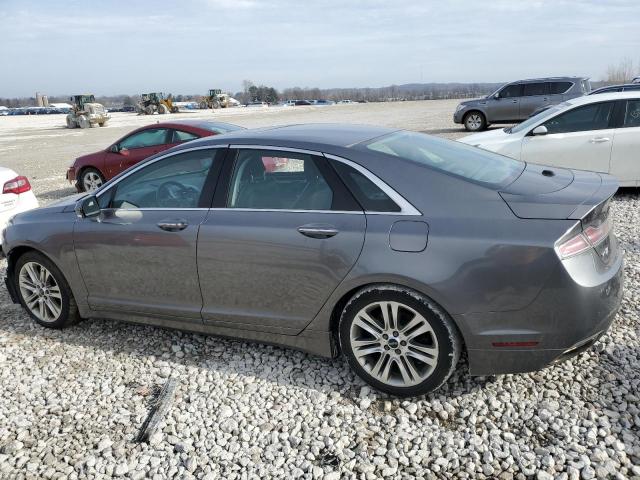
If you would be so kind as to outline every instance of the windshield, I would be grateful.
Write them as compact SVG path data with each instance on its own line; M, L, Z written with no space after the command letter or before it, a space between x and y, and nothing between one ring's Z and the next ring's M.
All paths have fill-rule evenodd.
M374 151L408 160L473 181L497 188L507 185L517 178L524 168L524 163L510 158L457 142L437 138L420 133L400 131L383 136L357 146L359 148Z
M543 119L550 117L554 115L565 108L569 104L565 102L560 104L553 106L529 118L521 123L509 128L506 128L504 131L511 134L514 133L518 133L529 128L530 128Z

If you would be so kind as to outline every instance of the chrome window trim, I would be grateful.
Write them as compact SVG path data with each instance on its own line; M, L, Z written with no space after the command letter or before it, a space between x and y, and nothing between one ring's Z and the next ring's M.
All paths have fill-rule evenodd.
M103 194L104 194L116 186L123 180L127 178L134 173L147 166L155 163L159 161L176 155L193 151L222 148L228 148L229 144L220 144L216 145L210 145L187 148L161 155L156 158L152 161L148 162L143 161L124 176L120 177L116 182L108 185L108 188L101 190L94 194L98 200ZM184 211L188 209L180 209Z
M341 162L353 168L361 173L385 193L393 201L400 207L401 211L399 212L389 212L365 211L366 214L385 215L395 215L418 216L422 216L422 213L401 195L377 176L361 165L345 158L330 154L323 154L326 158Z
M327 214L344 214L363 215L366 213L361 210L348 211L336 210L325 210L281 209L270 209L248 208L219 207L218 207L209 209L212 211L229 211L252 212L257 212L302 213Z
M211 208L192 208L194 207L187 208L171 207L167 208L155 207L131 208L115 208L112 207L108 208L102 209L103 212L108 210L113 211L207 211Z
M228 147L232 149L242 149L265 150L274 150L306 154L310 155L323 156L322 152L296 148L289 147L285 147L262 145L243 145L233 144Z

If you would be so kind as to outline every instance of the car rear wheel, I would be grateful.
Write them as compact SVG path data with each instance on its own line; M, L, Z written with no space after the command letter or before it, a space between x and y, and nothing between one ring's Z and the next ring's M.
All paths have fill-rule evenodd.
M97 169L93 168L85 168L81 173L79 178L78 185L81 191L87 192L91 192L96 190L103 185L105 181L103 176Z
M48 258L37 252L28 252L21 256L16 263L14 277L16 290L22 305L36 322L43 326L50 328L62 328L77 322L80 318L75 301L66 280L60 271Z
M484 130L487 126L486 117L480 112L474 111L470 112L465 116L464 123L466 130L473 132Z
M340 345L354 371L366 382L378 390L400 397L418 396L433 391L442 385L455 369L462 350L462 343L457 329L448 315L429 299L411 290L389 285L369 287L356 294L345 307L340 320L339 333Z

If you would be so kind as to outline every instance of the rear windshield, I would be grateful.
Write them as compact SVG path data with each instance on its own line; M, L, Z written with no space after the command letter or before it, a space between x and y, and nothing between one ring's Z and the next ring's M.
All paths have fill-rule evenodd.
M244 130L244 127L237 126L232 124L220 123L212 123L204 122L198 125L198 127L212 132L221 134L239 130Z
M524 168L524 163L510 158L479 149L465 144L433 137L420 133L400 131L386 135L358 145L357 148L374 151L409 160L451 174L492 187L501 187L509 184L518 177Z

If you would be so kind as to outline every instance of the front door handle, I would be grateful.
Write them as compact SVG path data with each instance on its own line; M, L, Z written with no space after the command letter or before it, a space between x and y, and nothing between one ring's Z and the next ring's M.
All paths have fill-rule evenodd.
M607 137L595 137L590 139L590 143L596 144L597 143L601 143L608 142L610 139Z
M163 221L157 224L159 228L166 231L173 232L184 230L188 225L187 220L171 220L169 221Z
M308 237L318 239L324 239L332 237L338 234L338 230L334 227L329 225L304 225L297 229L299 233Z

